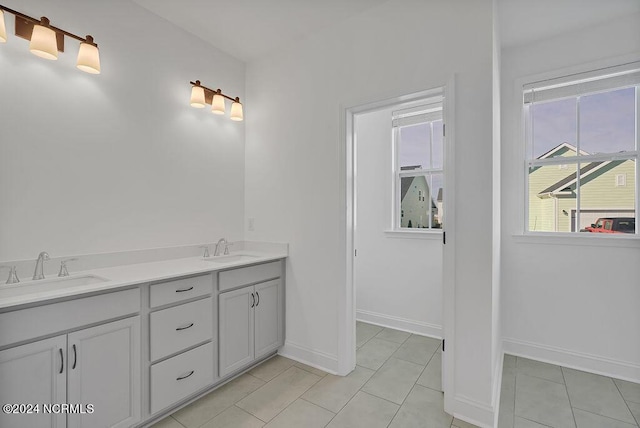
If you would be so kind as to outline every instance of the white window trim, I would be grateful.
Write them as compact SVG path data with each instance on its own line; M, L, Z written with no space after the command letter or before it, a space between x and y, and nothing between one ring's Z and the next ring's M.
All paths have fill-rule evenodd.
M435 108L428 108L426 113L420 114L410 114L406 117L419 117L425 120L406 122L402 122L407 118L396 119L392 119L392 136L393 140L392 149L392 172L393 182L392 201L393 205L392 212L392 228L384 231L385 235L394 238L407 238L414 234L422 239L440 239L444 229L428 228L404 228L400 226L401 222L401 200L399 200L401 191L401 178L419 176L433 174L442 174L443 178L443 190L444 188L444 173L446 146L446 139L443 134L443 143L442 152L443 160L441 168L433 168L409 170L401 170L398 157L399 149L399 131L401 127L414 125L420 123L432 123L439 120L443 121L443 133L444 131L444 102L443 94L419 101L417 106L409 107L408 110L413 110L417 107L435 105ZM433 220L430 213L429 218L430 227ZM433 138L433 126L431 126L431 141ZM432 151L432 143L429 150Z
M533 148L527 134L530 130L526 126L526 117L527 113L524 101L525 88L537 82L559 80L571 75L588 73L614 67L625 67L634 62L637 69L640 62L640 56L631 55L626 57L617 59L604 61L543 73L537 75L516 79L514 94L514 105L520 112L521 116L516 136L519 141L524 140L525 144L519 144L521 156L524 160L523 181L519 187L523 191L519 217L522 221L519 232L512 235L517 242L526 242L550 244L608 246L636 247L640 241L640 230L638 226L640 199L640 84L630 85L636 87L636 127L635 136L636 150L612 155L581 155L574 158L550 159L532 159ZM545 232L528 230L529 220L529 176L528 171L531 166L570 164L576 163L566 161L573 160L578 163L591 162L601 160L623 160L626 159L636 159L636 190L635 201L636 223L636 233L627 235L617 234L615 236L598 234L581 234L577 232ZM579 197L576 202L578 207L580 203ZM577 180L579 186L579 174Z

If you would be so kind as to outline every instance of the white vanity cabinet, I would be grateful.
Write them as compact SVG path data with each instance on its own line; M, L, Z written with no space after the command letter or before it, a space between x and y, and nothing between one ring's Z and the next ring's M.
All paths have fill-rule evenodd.
M284 344L284 259L204 271L169 277L164 275L156 281L129 283L114 291L100 291L0 309L0 404L36 405L40 408L18 407L16 414L0 412L0 428L138 428L143 427L217 387L242 371L248 369L274 353ZM42 405L74 405L73 411L60 411L62 407L52 407L55 412L45 412ZM32 410L32 414L24 414L24 410Z
M66 336L59 336L0 351L0 400L2 404L11 404L62 403L66 402L67 378L66 359ZM4 428L21 428L25 427L40 428L64 428L66 423L66 415L45 414L41 411L36 414L12 414L0 413L0 426Z
M212 274L207 274L162 282L150 285L149 345L150 413L155 414L214 383L215 353L215 309L213 292L214 278Z
M73 330L66 333L0 351L0 398L2 404L9 403L39 405L38 413L19 415L0 413L0 426L4 428L43 427L63 428L68 427L131 427L141 420L140 393L140 316L134 314L140 311L139 289L123 291L24 309L0 314L1 330L17 329L23 332L25 340L44 335L51 331ZM81 405L82 413L46 413L42 405L67 404ZM104 323L90 328L80 328L97 321ZM28 320L29 328L24 329L18 327ZM93 413L87 408L87 404L93 404ZM103 305L119 303L107 309ZM108 319L127 317L113 322ZM73 328L67 328L72 320Z
M69 403L78 404L94 404L94 413L73 413L68 415L68 428L99 427L128 428L140 420L140 317L137 316L70 333L67 340L67 398Z
M228 375L250 364L261 357L273 352L284 343L284 294L282 277L282 265L279 261L250 267L224 271L219 274L219 288L221 292L218 297L219 311L219 366L220 378Z

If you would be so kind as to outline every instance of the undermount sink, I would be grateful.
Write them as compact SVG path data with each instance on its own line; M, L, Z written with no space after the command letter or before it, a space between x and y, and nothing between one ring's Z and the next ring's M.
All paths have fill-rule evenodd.
M84 286L108 281L107 279L91 275L85 275L83 276L75 276L38 280L27 281L15 284L7 285L0 285L0 298L6 298L29 294L53 291Z
M239 262L250 261L254 260L259 256L247 255L227 255L225 256L216 256L209 258L205 258L202 260L209 261L215 263L226 263Z

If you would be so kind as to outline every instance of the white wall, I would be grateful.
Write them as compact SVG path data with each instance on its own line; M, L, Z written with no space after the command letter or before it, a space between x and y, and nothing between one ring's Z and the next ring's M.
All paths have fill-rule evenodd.
M246 197L246 217L255 219L255 231L245 233L249 240L285 240L291 244L287 275L287 352L335 371L338 357L338 297L345 287L346 258L344 252L344 167L341 122L342 108L445 85L452 74L456 72L456 197L456 232L446 240L455 244L455 315L450 327L455 334L455 341L447 343L448 355L454 355L454 375L446 404L449 410L488 425L493 423L492 382L492 66L492 2L488 0L445 1L392 0L247 67L247 99L252 105L251 115L247 114Z
M356 308L358 319L431 336L442 337L442 246L440 233L401 238L384 232L391 229L393 172L392 167L392 128L391 123L392 107L360 114L355 117L355 125L357 161L357 212L355 241L358 253L355 259Z
M203 83L244 99L244 65L129 1L92 2L31 0L27 2L8 0L5 5L35 17L48 16L54 25L82 35L91 33L100 47L103 74L97 76L86 74L74 68L78 43L66 37L66 52L61 53L58 61L47 61L29 54L28 42L13 35L13 15L5 14L9 35L8 43L1 45L0 118L0 260L35 259L40 251L46 250L53 256L126 250L206 242L225 236L230 239L242 239L244 195L244 125L189 106L190 80L200 79Z
M593 245L583 239L539 239L515 236L523 231L523 148L517 125L520 119L515 85L518 78L568 68L578 71L582 65L597 62L593 67L602 67L605 60L625 56L624 60L633 59L627 55L640 56L640 15L636 14L596 27L528 45L503 50L502 55L502 169L502 210L503 214L502 304L505 351L619 377L640 381L640 338L638 334L640 291L640 242L611 241L613 246Z

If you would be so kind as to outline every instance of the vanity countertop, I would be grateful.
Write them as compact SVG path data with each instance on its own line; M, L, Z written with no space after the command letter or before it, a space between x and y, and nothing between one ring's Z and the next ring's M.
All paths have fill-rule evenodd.
M93 283L84 285L73 284L74 281L69 281L69 286L55 276L42 280L31 280L12 285L0 285L0 309L6 309L16 306L38 303L44 303L49 300L73 297L89 293L116 289L138 284L161 281L181 277L240 267L282 259L287 257L286 251L241 251L230 255L206 258L200 257L192 257L118 266L75 272L68 279L80 279L87 278L97 280Z

